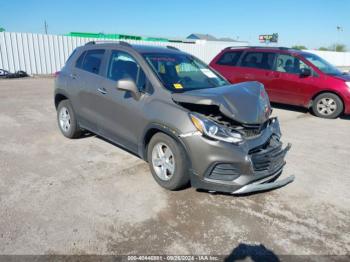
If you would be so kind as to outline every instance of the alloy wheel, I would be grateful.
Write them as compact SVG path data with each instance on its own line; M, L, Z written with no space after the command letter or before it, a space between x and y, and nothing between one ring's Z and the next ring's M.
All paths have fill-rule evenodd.
M326 116L329 115L333 114L337 109L337 105L334 99L325 97L319 100L317 104L317 111L321 114Z
M164 143L158 143L153 147L152 154L152 164L155 171L155 172L160 179L166 181L170 180L174 174L175 168L175 162L174 155L172 151L169 146Z
M70 128L71 124L71 118L68 109L66 107L62 107L59 113L59 123L61 128L64 132L68 132Z

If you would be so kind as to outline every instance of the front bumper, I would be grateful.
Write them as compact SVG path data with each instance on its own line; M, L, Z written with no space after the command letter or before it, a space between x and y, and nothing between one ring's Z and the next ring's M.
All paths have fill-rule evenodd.
M231 193L235 195L244 194L255 192L264 191L270 190L282 187L294 181L295 177L294 175L293 175L286 178L272 182L269 182L265 180L257 181L247 185ZM272 178L268 176L268 180L274 179L275 177L274 175Z
M237 194L241 194L272 189L283 186L293 181L295 177L291 177L275 182L269 182L281 175L285 161L285 157L291 146L289 143L284 149L282 144L279 140L280 134L279 124L277 119L271 119L269 125L258 137L248 140L242 144L238 145L217 141L210 140L199 135L185 137L184 141L192 164L191 183L193 187L213 191L217 191Z
M344 114L349 115L350 115L350 91L344 98L343 96L344 104Z

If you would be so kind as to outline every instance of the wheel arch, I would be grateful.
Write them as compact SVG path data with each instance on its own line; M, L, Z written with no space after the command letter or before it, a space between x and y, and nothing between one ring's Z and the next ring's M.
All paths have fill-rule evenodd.
M54 102L56 110L57 109L60 102L64 100L69 100L69 96L62 90L57 90L55 93L54 98Z
M324 90L320 91L314 94L310 100L308 106L308 108L311 108L313 105L314 101L316 98L318 96L325 93L331 93L338 96L342 102L343 104L343 109L342 113L343 113L345 109L345 105L346 106L343 98L342 95L337 92L333 90Z
M154 135L158 133L162 133L167 135L174 139L177 142L182 146L185 152L190 165L191 167L191 160L188 153L188 149L186 145L182 139L179 137L180 133L177 129L166 126L161 124L153 123L148 126L145 131L140 144L139 150L139 154L146 162L147 160L147 153L148 145Z

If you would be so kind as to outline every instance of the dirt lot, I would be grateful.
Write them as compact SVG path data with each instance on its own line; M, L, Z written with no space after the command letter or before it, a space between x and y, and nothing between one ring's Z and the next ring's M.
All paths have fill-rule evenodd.
M55 110L53 104L53 79L0 80L0 254L221 254L228 255L241 247L258 252L268 249L276 255L291 254L350 254L350 248L350 122L349 118L330 120L319 119L301 110L290 108L275 108L274 113L280 117L284 141L292 142L293 146L288 156L284 175L296 175L295 182L275 191L243 197L202 192L191 188L177 192L170 192L162 189L155 183L145 162L98 137L92 136L76 140L69 140L63 137L57 128Z

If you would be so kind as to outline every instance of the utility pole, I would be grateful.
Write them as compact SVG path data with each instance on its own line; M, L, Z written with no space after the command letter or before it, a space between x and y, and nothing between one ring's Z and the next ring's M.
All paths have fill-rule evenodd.
M48 32L48 25L45 19L44 24L45 34L49 33Z
M334 51L337 51L337 46L339 43L340 36L340 32L343 32L343 27L342 27L338 25L336 28L337 28L337 42L339 42L335 44Z

